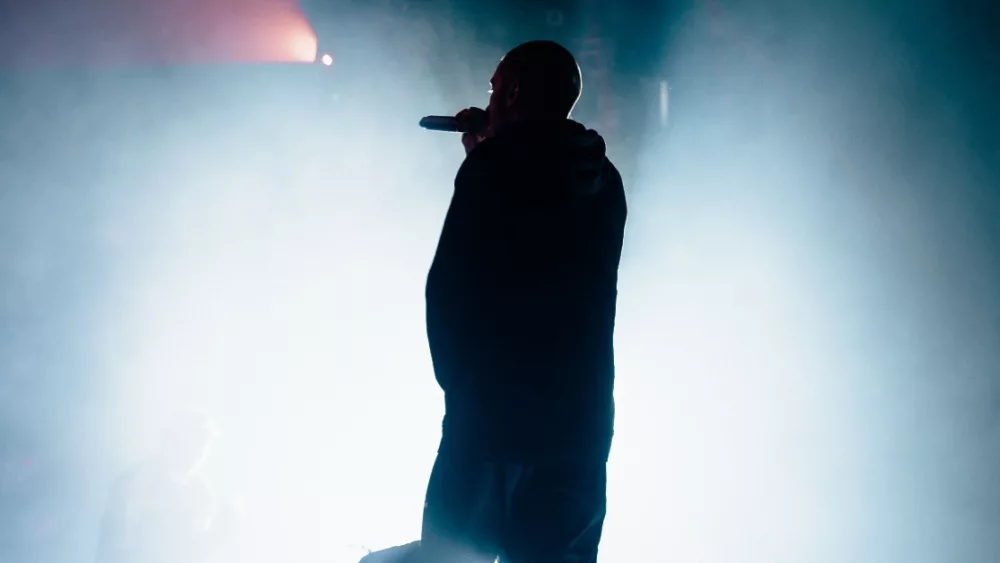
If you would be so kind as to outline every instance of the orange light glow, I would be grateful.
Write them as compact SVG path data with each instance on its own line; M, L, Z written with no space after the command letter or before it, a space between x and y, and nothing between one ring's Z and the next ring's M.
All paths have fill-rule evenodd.
M317 39L314 33L308 24L303 21L303 27L296 30L293 34L290 40L289 50L290 58L294 61L299 62L310 63L315 62L317 55Z
M256 53L255 58L261 62L285 62L312 63L316 61L317 57L318 44L317 37L312 27L301 13L289 11L279 14L273 14L269 17L259 19L253 27L253 49Z
M0 15L0 66L79 64L94 66L161 63L172 64L201 63L314 63L317 59L317 36L296 0L131 0L123 3L119 0L91 0L88 4L88 18L81 25L65 30L58 26L44 7L52 3L42 0L39 8L23 14L10 22Z

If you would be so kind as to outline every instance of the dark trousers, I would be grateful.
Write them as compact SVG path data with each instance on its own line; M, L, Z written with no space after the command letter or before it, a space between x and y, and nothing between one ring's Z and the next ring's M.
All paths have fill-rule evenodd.
M602 459L567 459L522 463L487 461L482 458L441 449L430 476L425 505L419 559L428 563L475 562L493 562L498 556L503 563L595 563L606 510L606 462Z

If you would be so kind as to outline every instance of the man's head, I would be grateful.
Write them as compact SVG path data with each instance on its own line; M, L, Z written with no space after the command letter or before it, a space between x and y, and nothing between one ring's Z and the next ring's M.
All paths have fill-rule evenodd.
M563 119L567 118L579 99L582 89L582 75L576 60L568 50L555 42L538 40L525 43L514 48L500 62L491 80L491 94L488 109L490 126L494 133L514 123L521 121Z

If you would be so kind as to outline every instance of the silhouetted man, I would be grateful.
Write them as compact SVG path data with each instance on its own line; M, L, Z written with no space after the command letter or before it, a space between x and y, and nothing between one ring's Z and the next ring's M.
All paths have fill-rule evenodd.
M162 448L156 456L137 465L120 477L113 485L103 521L96 563L201 563L209 561L219 551L229 534L234 517L230 506L220 503L201 471L217 432L209 419L197 413L187 413L172 424L168 430Z
M581 93L581 72L571 53L556 43L536 40L519 46L506 55L494 72L488 109L465 109L456 118L473 131L462 136L467 156L456 176L453 196L426 285L427 329L436 377L445 394L446 411L441 444L428 486L419 559L430 562L454 561L456 553L490 562L497 557L512 563L595 562L606 509L606 465L613 433L614 331L618 269L627 211L621 177L606 156L603 138L568 118Z

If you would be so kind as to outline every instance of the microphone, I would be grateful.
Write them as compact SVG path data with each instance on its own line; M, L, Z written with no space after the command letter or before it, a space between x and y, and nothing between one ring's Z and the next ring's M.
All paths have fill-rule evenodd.
M426 116L420 120L419 124L422 128L433 131L452 132L465 132L459 124L457 118L450 116Z

